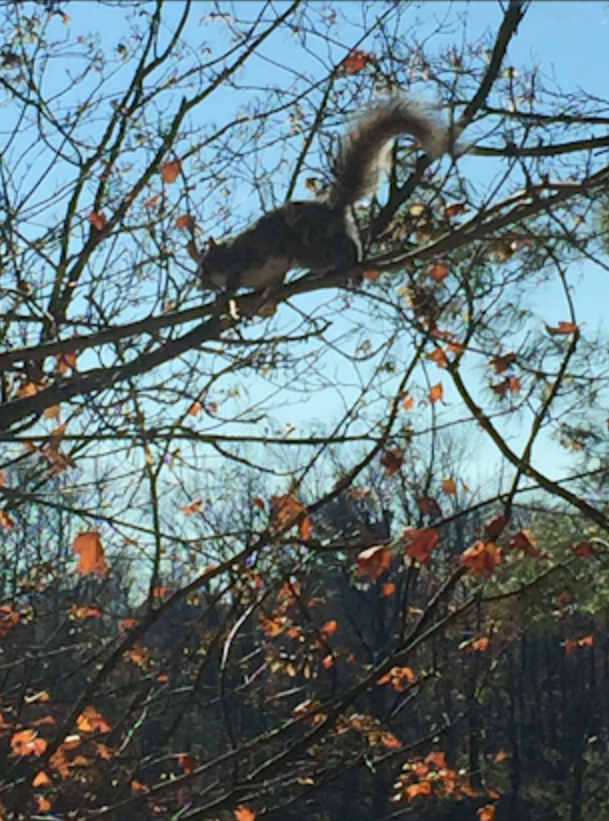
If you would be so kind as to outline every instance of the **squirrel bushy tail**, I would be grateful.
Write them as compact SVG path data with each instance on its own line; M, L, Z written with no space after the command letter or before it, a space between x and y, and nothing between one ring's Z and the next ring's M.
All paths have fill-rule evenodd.
M378 104L365 110L359 121L342 141L339 155L334 167L334 181L327 200L332 207L342 210L376 191L380 183L380 176L386 164L386 149L390 148L389 141L402 134L410 134L435 159L449 149L450 137L448 129L438 121L431 108L417 101L401 98L396 98Z

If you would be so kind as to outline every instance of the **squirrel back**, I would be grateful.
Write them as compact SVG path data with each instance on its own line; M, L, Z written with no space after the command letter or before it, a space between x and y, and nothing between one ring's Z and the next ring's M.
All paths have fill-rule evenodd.
M334 180L327 195L310 202L292 201L266 214L239 235L221 244L213 244L202 254L198 272L201 286L213 290L235 290L240 287L261 288L279 284L291 268L302 268L320 274L343 269L347 270L361 261L362 251L357 231L348 209L359 200L375 192L378 187L391 141L401 134L410 134L435 158L450 148L450 131L437 120L430 108L416 101L403 98L395 98L377 104L364 112L357 124L344 139L334 169Z

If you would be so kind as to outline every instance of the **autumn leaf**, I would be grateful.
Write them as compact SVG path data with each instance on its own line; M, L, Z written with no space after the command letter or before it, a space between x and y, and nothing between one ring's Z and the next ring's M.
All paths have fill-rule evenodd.
M370 53L361 49L354 49L342 62L340 65L346 74L353 74L358 73L364 69L371 61L372 57Z
M325 636L330 636L334 634L338 628L338 622L335 620L329 620L320 628L320 632Z
M5 530L11 529L15 527L15 521L4 511L0 509L0 527Z
M400 749L402 746L402 742L392 733L388 731L383 731L381 735L381 743L388 749Z
M388 597L394 594L397 588L395 582L387 582L382 585L381 590L383 597Z
M570 547L575 556L579 556L584 558L588 558L593 555L593 551L592 547L589 543L585 542L580 542Z
M447 768L446 756L445 752L441 751L433 751L427 755L425 759L425 763L432 764L436 768L440 770Z
M419 796L427 796L432 794L432 786L430 781L422 781L418 783L409 785L405 791L405 798L409 801Z
M434 362L439 368L444 368L448 367L449 361L444 350L441 348L435 348L433 352L429 354L425 357L430 361Z
M176 218L175 223L176 228L180 230L187 230L193 226L193 218L188 214L183 214Z
M416 674L412 668L405 666L395 666L377 681L378 685L388 684L390 688L398 692L402 692L406 689L407 685L411 684L416 681Z
M396 447L387 451L380 457L380 462L385 468L385 475L388 477L392 476L402 466L404 459L403 448Z
M429 395L429 401L433 404L443 399L443 387L442 383L437 383L430 388Z
M4 637L20 620L19 614L9 605L0 605L0 638Z
M161 169L161 176L164 182L168 184L174 183L177 179L181 171L181 164L179 160L175 160L171 161L168 161L164 163Z
M109 724L94 706L88 705L78 717L76 723L78 729L82 732L99 732L104 733L109 732L111 728Z
M440 537L439 532L434 528L417 529L407 528L404 532L404 537L409 543L405 551L407 556L420 563L425 563L429 561L433 550L437 547Z
M257 814L249 806L245 805L241 805L234 810L234 814L236 821L255 821Z
M190 755L186 753L180 753L177 757L179 765L186 774L192 774L196 768L197 764L194 758Z
M45 751L48 745L46 740L40 738L35 730L31 729L25 729L15 733L11 738L10 744L13 754L22 757L30 755L41 756Z
M38 809L41 812L46 813L50 811L52 806L50 799L48 797L42 796L36 795L38 796L34 796Z
M445 494L449 495L456 495L457 491L457 486L456 481L452 478L448 477L443 480L441 484L442 489Z
M68 612L75 619L98 618L103 616L104 612L101 607L92 605L84 605L72 604Z
M372 270L365 270L362 275L364 280L372 281L376 281L380 276L380 271Z
M197 499L181 507L180 509L185 515L190 516L201 511L203 506L203 499Z
M78 572L84 575L92 573L103 576L108 574L109 570L106 560L99 533L96 531L86 531L80 533L75 539L73 545L73 552L80 556L78 567Z
M546 329L549 334L554 336L557 335L569 335L578 332L578 328L577 324L572 322L566 321L560 321L557 326L551 326L546 323Z
M268 618L262 614L259 614L259 620L260 624L265 633L269 637L276 637L280 635L284 632L289 621L286 616L276 616L272 618Z
M445 207L445 213L448 218L451 218L460 214L466 213L469 209L466 203L462 202L458 202L453 204L452 204Z
M293 527L302 515L299 525L299 531L302 539L309 539L312 531L312 520L307 516L302 516L306 511L306 506L292 494L285 494L285 495L271 497L271 521L276 531L286 531Z
M569 655L573 653L577 647L590 647L594 645L594 635L588 635L583 637L575 639L566 639L564 643L566 654Z
M448 265L444 263L439 263L430 268L429 275L431 279L437 282L443 281L448 275L450 270Z
M485 542L480 540L461 554L462 559L464 564L477 576L483 575L489 577L494 573L495 567L501 563L502 557L500 548L494 542Z
M376 546L366 549L360 552L357 559L357 571L360 576L368 575L372 581L375 581L382 573L390 568L392 561L392 555L390 549L384 546Z
M104 213L93 210L88 216L88 220L95 229L99 231L103 230L107 223L107 219Z
M460 644L459 647L460 650L474 651L483 651L489 648L490 643L490 639L487 637L483 637L478 639L472 640L468 640Z
M428 496L423 497L419 497L416 499L416 503L422 515L435 519L440 518L442 515L441 507L435 498Z
M56 354L56 366L57 372L61 375L65 375L68 371L76 369L77 359L77 354L74 352L63 352L65 353Z
M52 781L48 774L41 770L37 773L32 782L33 787L49 786L52 782Z
M533 533L530 530L524 529L514 535L510 540L509 544L511 548L523 551L528 557L538 558L542 556L542 553L536 545L536 541Z
M479 821L495 821L496 815L496 809L494 805L487 805L478 809L477 813Z
M145 208L151 208L155 206L162 196L158 193L153 195L149 199L145 200L143 204Z
M508 524L508 518L504 515L498 515L484 525L485 541L495 542Z
M516 354L512 352L511 352L493 357L490 361L491 366L498 375L504 372L516 362Z

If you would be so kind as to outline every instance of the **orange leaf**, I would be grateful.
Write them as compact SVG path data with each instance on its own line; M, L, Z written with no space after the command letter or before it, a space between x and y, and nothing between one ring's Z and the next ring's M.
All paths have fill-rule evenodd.
M396 592L396 584L393 582L387 582L382 585L381 589L383 597L388 597L392 595Z
M489 647L490 643L490 639L487 637L483 637L476 640L472 640L466 641L459 645L459 649L470 651L484 651Z
M78 717L76 723L78 729L82 732L100 732L104 733L109 732L111 728L108 723L94 706L88 705Z
M15 523L13 519L6 513L2 510L0 510L0 527L6 530L11 529L15 527Z
M395 666L386 674L379 679L377 683L379 685L388 684L394 690L398 692L403 692L406 688L408 684L413 684L416 680L416 674L412 668L408 667L401 667Z
M438 544L440 538L440 534L435 528L417 529L407 528L404 532L404 537L409 540L409 544L405 552L411 558L420 563L425 563L430 560L431 554Z
M461 554L463 562L476 576L483 575L489 577L494 573L495 567L501 563L502 557L500 548L494 542L489 542L477 541L473 546L469 548Z
M508 520L505 515L498 515L491 520L491 521L484 525L485 539L491 542L495 542L496 540L506 527Z
M416 501L417 506L422 514L430 517L434 519L440 518L442 515L442 511L440 506L436 499L432 497L427 496L417 498Z
M467 205L463 202L459 202L446 206L445 210L446 216L450 218L466 212L469 210Z
M534 534L529 530L523 529L523 530L515 534L510 540L509 544L511 548L523 551L526 555L537 559L543 555L536 545Z
M565 321L558 322L558 326L550 326L546 324L546 329L550 335L569 335L578 332L578 327L576 323Z
M575 545L570 546L572 551L573 551L574 555L586 558L589 558L593 553L592 546L588 543L584 542L580 542Z
M56 354L57 370L59 374L63 375L70 370L75 370L77 362L77 356L75 352L65 352L60 354Z
M401 397L402 401L402 405L403 409L407 411L411 410L414 406L415 400L410 394L406 393Z
M192 502L181 507L180 509L185 515L190 516L198 512L200 512L203 506L203 502L202 499L197 499Z
M168 161L164 163L161 169L161 176L164 182L170 184L176 181L181 171L181 165L179 160L175 160L173 161Z
M384 546L376 546L363 550L358 556L358 562L357 571L359 575L368 575L372 581L376 580L381 574L391 566L392 556L390 549Z
M418 796L427 796L432 794L432 786L430 781L423 781L418 783L409 785L406 789L405 794L407 800L411 800Z
M104 213L93 210L88 216L88 220L93 226L97 230L101 232L106 225L107 219Z
M455 480L452 478L445 478L442 482L441 486L444 493L448 495L455 495L457 491L457 486Z
M371 270L363 271L363 279L370 281L376 281L380 276L380 271Z
M203 409L203 405L199 402L194 402L189 409L188 412L189 415L197 416Z
M496 373L500 374L506 371L512 365L516 362L516 353L510 352L505 354L496 356L491 359L490 363Z
M299 534L301 539L305 541L311 539L313 528L313 521L310 516L306 516L300 523L299 528Z
M292 494L285 494L282 496L275 496L271 497L271 520L275 529L279 531L284 531L290 529L296 522L301 515L305 513L306 507L303 503ZM305 526L306 531L310 525Z
M249 806L245 805L241 805L234 810L234 814L236 821L255 821L257 814Z
M391 450L385 452L380 459L381 464L385 467L386 476L389 477L396 473L402 465L404 460L403 451L400 447L396 447Z
M92 618L92 617L99 618L104 615L103 609L98 606L92 606L73 604L69 610L70 615L77 619Z
M478 809L477 813L479 821L495 821L496 815L496 809L494 805L487 805Z
M188 214L183 214L176 218L175 223L176 227L181 230L185 230L189 228L192 224L192 217Z
M371 62L372 58L370 53L361 49L355 49L342 61L341 66L347 74L353 74L358 73L361 71Z
M38 807L39 811L47 813L50 810L52 805L50 800L46 797L42 796L34 796L36 802Z
M389 749L398 749L402 747L402 742L392 733L388 731L384 731L381 736L381 741L384 746Z
M41 756L45 751L47 747L47 741L39 737L36 731L32 729L24 729L14 734L11 739L10 743L13 753L18 756L25 756L30 755Z
M52 783L51 778L43 771L39 771L33 779L32 784L35 787L46 786Z
M148 208L152 208L160 199L161 195L157 193L153 195L148 199L144 201L144 207Z
M178 760L179 764L183 770L186 774L190 774L196 770L197 764L194 758L188 754L184 753L180 753L178 756Z
M444 350L441 348L435 348L434 351L426 356L428 360L433 362L437 365L442 368L448 367L449 361Z
M0 638L6 635L20 619L19 614L9 605L2 605L0 608Z
M73 552L80 555L78 570L83 575L91 573L102 575L107 575L109 571L99 533L96 531L86 531L79 534L75 539L73 545Z
M431 268L429 272L430 278L437 282L444 280L449 274L449 268L447 264L443 263L438 263Z
M442 751L434 751L426 755L425 762L433 765L438 769L447 769L446 754Z
M442 383L437 383L436 385L432 386L429 392L429 398L431 403L435 403L443 399L443 387Z
M320 632L325 636L329 636L334 634L338 628L338 622L335 620L329 620L320 628Z

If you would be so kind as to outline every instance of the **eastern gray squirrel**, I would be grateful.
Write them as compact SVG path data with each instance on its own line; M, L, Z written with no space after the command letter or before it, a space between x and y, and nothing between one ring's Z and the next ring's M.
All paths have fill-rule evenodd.
M328 192L314 201L291 201L263 216L252 225L232 239L219 244L211 244L201 256L198 273L200 285L203 289L233 291L241 287L258 289L280 284L291 268L307 269L317 275L343 269L348 270L362 260L362 250L350 208L359 200L377 191L392 139L402 134L412 135L433 158L439 157L451 147L450 130L438 121L431 109L417 101L399 97L382 102L368 109L343 141L333 172L334 178Z

